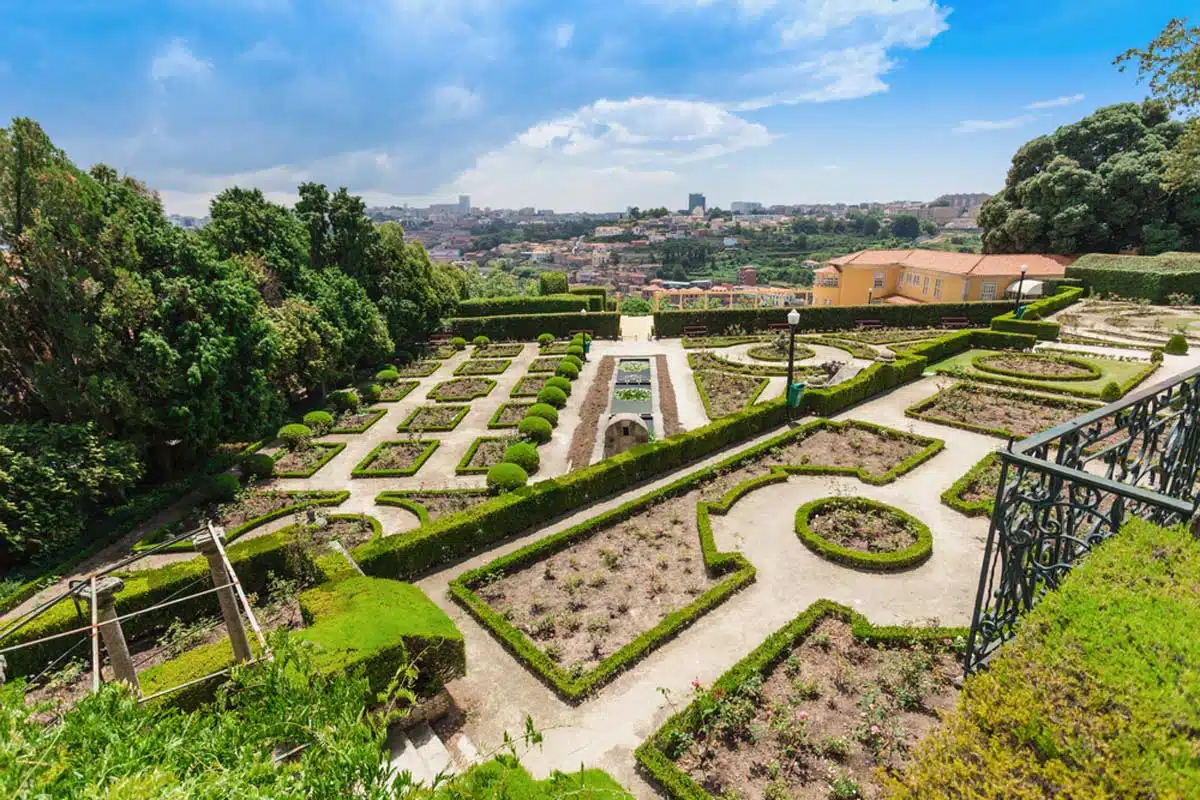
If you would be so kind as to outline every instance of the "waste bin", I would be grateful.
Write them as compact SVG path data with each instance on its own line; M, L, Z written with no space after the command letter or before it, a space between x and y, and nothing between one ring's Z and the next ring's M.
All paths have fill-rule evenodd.
M1022 305L1016 309L1014 316L1018 320L1022 319L1026 308L1026 306Z
M585 356L590 352L591 342L592 344L591 337L585 335L584 338L583 347Z
M787 388L787 407L794 408L798 407L801 396L806 385L804 382L794 382Z

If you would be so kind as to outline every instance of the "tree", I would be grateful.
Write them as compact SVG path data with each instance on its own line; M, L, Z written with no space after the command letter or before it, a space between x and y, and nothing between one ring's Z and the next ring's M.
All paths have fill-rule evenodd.
M202 229L201 236L215 248L220 258L252 255L258 258L248 263L261 265L263 292L269 303L276 304L281 292L293 291L298 282L300 270L306 267L309 261L308 243L303 224L284 206L267 201L260 190L233 187L218 194L210 204L210 223Z
M920 234L920 225L916 215L900 214L895 217L891 223L891 232L894 237L905 239L916 239Z
M39 125L29 118L14 118L9 129L0 129L0 235L10 240L18 239L25 228L31 224L34 211L38 208L43 190L38 177L43 171L51 167L62 169L69 163L62 151L55 147Z
M644 316L650 314L652 311L651 303L643 298L636 296L632 296L627 298L622 298L620 306L620 311L622 315L635 316Z
M319 388L323 393L329 383L348 371L343 355L344 341L342 333L313 305L297 296L268 311L268 317L278 340L279 358L273 377L274 383L292 393L300 393Z
M541 295L564 294L568 292L568 281L566 273L555 271L547 271L539 273L539 291Z
M938 224L932 220L923 220L920 224L920 229L923 234L930 236L936 235L938 231Z
M862 233L864 236L873 237L877 236L880 232L882 226L879 217L872 215L864 217L862 225Z
M652 208L643 213L644 215L653 219L664 217L669 215L671 213L664 207L659 207L657 208Z
M418 241L406 241L403 228L398 223L390 222L379 226L379 255L381 267L379 274L377 304L387 324L389 335L397 345L412 344L426 340L439 326L442 319L453 314L458 302L458 288L438 276L423 245Z
M356 367L376 366L390 356L394 349L386 321L378 308L370 300L364 288L356 281L338 269L326 269L320 272L309 270L302 277L304 294L343 338L342 356L334 372L340 378L349 378Z

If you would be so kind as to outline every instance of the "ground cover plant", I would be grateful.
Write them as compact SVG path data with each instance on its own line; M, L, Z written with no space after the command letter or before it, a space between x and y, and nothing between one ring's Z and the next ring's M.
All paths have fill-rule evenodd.
M1141 360L1124 360L1085 354L1065 355L972 349L938 362L931 367L933 371L949 376L1089 398L1102 398L1106 385L1115 381L1123 394L1134 388L1153 373L1157 365Z
M540 357L533 360L527 371L531 373L551 373L555 372L563 361L562 357Z
M378 402L395 402L403 399L419 385L419 382L414 380L407 380L383 385L381 387L381 392Z
M535 397L545 386L551 375L548 374L544 375L527 375L520 378L510 393L510 396L514 398L521 397Z
M1025 438L1095 409L1098 405L1062 398L1047 397L1008 390L996 389L968 383L957 383L906 409L906 416L1004 438L1012 437Z
M635 752L640 766L665 793L676 800L739 797L786 798L879 798L878 775L904 766L910 747L937 726L937 713L953 706L958 694L952 679L959 671L954 643L963 641L964 629L875 627L849 609L825 600L815 603L708 687L695 682L692 699Z
M928 527L915 518L898 509L866 498L848 497L830 497L816 500L801 506L796 513L795 524L797 534L805 546L821 557L854 568L875 571L893 571L912 568L925 562L932 555L932 538Z
M941 499L944 504L969 516L990 516L993 510L994 502L999 485L1001 465L999 460L993 452L982 459L941 495Z
M498 344L495 343L484 346L479 346L475 347L470 358L512 358L521 354L525 346L520 343L506 343Z
M769 384L769 378L706 369L693 371L693 377L709 418L716 419L739 412L756 401Z
M507 359L469 359L461 364L454 372L455 375L495 375L503 373L512 362Z
M502 404L496 411L488 422L488 429L516 428L524 417L526 412L535 403L529 402L508 402Z
M419 378L428 377L440 367L442 362L435 360L430 361L418 361L398 368L397 373L400 378Z
M366 431L387 413L386 409L366 408L345 411L335 416L333 426L328 433L345 434L361 433Z
M453 430L461 421L470 410L470 406L464 405L439 405L437 406L422 406L415 409L398 425L397 430L401 432L410 431L446 431Z
M468 448L456 468L456 474L464 475L471 474L486 474L491 467L504 461L505 450L512 444L522 440L516 436L500 437L480 437L475 439Z
M427 393L427 398L440 402L469 401L479 397L487 396L496 386L496 381L488 378L457 378L437 384Z
M621 387L614 390L614 398L618 400L627 401L646 401L651 399L651 390L638 387Z
M415 474L441 443L437 440L410 440L406 441L386 441L381 443L368 454L354 469L351 474L354 478L387 477L401 477Z
M435 489L419 490L389 491L381 492L375 499L376 504L394 506L405 508L417 516L420 524L426 524L441 517L465 511L489 499L489 493L481 489Z

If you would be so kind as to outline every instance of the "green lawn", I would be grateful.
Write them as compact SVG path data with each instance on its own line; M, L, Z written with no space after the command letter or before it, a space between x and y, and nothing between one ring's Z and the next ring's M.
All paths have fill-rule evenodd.
M931 367L933 371L944 374L951 374L975 380L1085 397L1099 397L1105 385L1115 380L1125 393L1145 379L1153 370L1153 366L1146 362L1128 362L1081 354L1072 354L1066 357L1087 363L1100 371L1101 375L1098 379L1079 381L1055 381L1018 378L986 372L976 368L972 362L979 356L990 355L1000 351L971 349L937 363ZM1058 356L1066 355L1062 353L1047 353Z

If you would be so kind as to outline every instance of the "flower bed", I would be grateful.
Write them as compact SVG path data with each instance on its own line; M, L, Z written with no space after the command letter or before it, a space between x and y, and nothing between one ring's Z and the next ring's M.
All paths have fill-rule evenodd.
M442 362L436 360L415 362L398 368L398 375L402 378L419 378L428 377L440 367Z
M527 375L520 378L510 393L510 396L514 398L521 397L535 397L544 387L547 380L552 376L548 374L546 375Z
M489 499L489 493L482 489L432 489L428 490L392 491L382 492L374 498L377 505L395 506L405 508L417 516L420 524L424 525L443 516L455 514L464 511Z
M470 410L470 406L460 405L443 405L439 406L423 406L416 409L403 421L398 425L397 430L401 432L410 431L446 431L453 430L461 421Z
M557 370L563 359L560 357L540 357L533 360L527 371L531 373L553 373Z
M906 409L906 416L1004 438L1011 436L1025 438L1095 409L1098 405L1077 401L988 388L960 382Z
M747 335L745 336L732 336L684 337L681 341L684 349L722 348L765 341L770 337L758 335Z
M385 477L403 477L415 474L434 452L441 443L437 440L417 440L413 441L384 441L377 446L352 470L351 477L358 478Z
M1123 394L1140 384L1156 370L1157 365L1138 359L1126 360L1103 357L1090 354L1074 354L1069 357L1038 353L1008 353L974 349L940 361L932 366L933 371L946 375L976 381L1080 397L1101 399L1108 383L1115 383ZM1039 367L1045 370L1056 368L1062 373L1069 370L1075 374L1042 377L1031 372ZM1016 369L1008 370L1002 367L985 368L996 361L1029 370L1024 373ZM1081 372L1085 368L1090 371L1086 375Z
M968 516L991 516L999 482L1001 465L995 453L990 453L982 459L940 496L942 503Z
M280 449L273 454L274 464L273 476L283 478L309 478L345 448L345 443L336 443L314 442L303 448L295 450Z
M1002 352L976 356L972 362L973 367L982 371L1019 378L1043 379L1053 381L1079 381L1094 380L1101 377L1101 371L1093 365L1080 359L1031 353L1022 353Z
M504 437L479 437L473 441L456 467L455 473L460 475L477 474L485 474L493 466L502 462L505 450L510 445L521 440L520 437L512 436Z
M488 429L516 428L524 417L525 413L533 404L525 402L509 402L501 405L492 416L488 423Z
M396 402L402 400L418 386L420 382L413 380L407 380L381 386L381 393L378 402Z
M451 358L458 352L456 348L449 344L445 345L438 345L432 348L425 357L431 359L443 360Z
M454 371L454 375L495 375L503 373L512 362L507 359L467 359Z
M874 330L862 330L839 332L838 337L862 343L878 345L922 340L940 337L946 334L945 329L933 328L909 329L894 329L885 328Z
M344 412L335 418L334 427L328 432L336 434L352 434L365 432L386 414L386 409L379 409L371 408Z
M571 346L569 341L565 342L554 342L550 344L539 347L539 353L544 356L561 355L566 355L569 348Z
M739 412L754 402L768 386L770 379L713 370L698 370L693 372L693 376L709 419L716 419Z
M800 507L796 512L795 525L797 534L803 543L817 555L840 564L870 571L896 571L915 567L925 562L932 555L932 536L927 526L899 509L865 498L844 498L832 497L815 500Z
M495 380L487 378L459 378L436 384L425 397L440 402L469 401L479 397L487 396L497 385Z
M475 347L470 358L512 358L521 354L525 346L520 343L503 343L501 344L491 344L481 347Z
M775 633L709 687L694 683L694 698L639 747L635 754L640 767L667 796L679 800L710 800L720 797L880 797L879 774L904 765L909 748L937 725L939 712L952 708L958 695L952 680L958 672L954 646L965 641L965 629L876 627L848 608L821 599Z
M781 350L773 344L766 344L747 349L747 356L754 359L773 362L788 362L788 352L786 348ZM795 347L794 359L798 361L815 357L816 353L813 349L805 345L797 343Z

